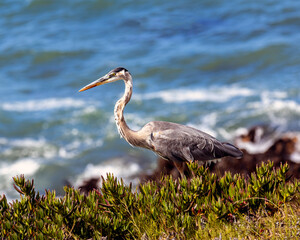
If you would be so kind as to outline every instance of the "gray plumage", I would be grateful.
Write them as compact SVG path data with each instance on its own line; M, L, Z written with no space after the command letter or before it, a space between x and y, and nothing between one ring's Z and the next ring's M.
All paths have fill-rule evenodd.
M220 141L206 133L191 127L175 123L160 121L155 121L147 123L140 131L134 131L129 128L126 123L123 114L124 107L130 100L132 93L132 78L129 72L124 68L120 67L110 71L109 73L81 89L78 91L84 91L99 85L123 79L125 83L125 91L123 97L116 102L114 113L116 122L120 135L129 143L134 146L145 148L153 151L163 158L173 162L183 176L183 167L185 162L204 161L216 159L228 156L239 158L243 156L242 152L232 144Z
M151 129L150 139L150 143L154 151L158 153L160 156L169 160L183 160L191 162L196 160L201 161L205 161L223 157L226 156L241 157L241 151L232 145L228 143L223 143L208 134L194 128L187 126L169 122L158 121L154 122L150 122L145 126Z

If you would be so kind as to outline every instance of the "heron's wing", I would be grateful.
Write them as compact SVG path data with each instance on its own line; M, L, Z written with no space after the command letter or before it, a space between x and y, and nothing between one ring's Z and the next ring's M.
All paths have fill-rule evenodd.
M152 130L150 138L150 142L152 146L152 149L162 157L170 160L191 161L198 160L203 161L215 159L227 156L241 157L241 151L234 146L228 143L223 143L208 134L194 128L188 126L167 122L156 121L158 122L150 122Z

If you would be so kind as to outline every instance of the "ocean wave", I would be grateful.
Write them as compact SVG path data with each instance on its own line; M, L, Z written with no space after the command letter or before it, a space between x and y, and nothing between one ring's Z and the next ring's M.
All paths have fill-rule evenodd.
M61 158L66 159L70 159L80 154L84 149L99 148L103 145L103 140L101 139L95 140L91 138L87 138L80 140L76 139L70 143L64 146L65 147L60 147L57 153L57 155Z
M103 139L94 140L89 136L85 136L79 139L75 138L67 144L61 146L56 143L53 143L43 138L35 139L30 138L18 139L14 139L0 138L1 150L0 158L8 159L31 158L38 158L43 159L43 162L55 160L60 159L70 159L80 154L83 150L92 148L101 147L103 143ZM74 129L73 132L77 132Z
M278 93L274 93L267 91L265 91L260 94L260 99L257 101L253 101L246 104L246 108L248 113L248 117L262 115L266 115L271 123L275 125L285 127L293 121L298 117L300 117L300 103L294 100L287 98L287 95Z
M12 178L18 175L23 174L27 177L31 177L32 176L38 171L40 167L40 163L39 159L29 158L23 158L13 163L3 162L0 163L0 192L6 195L7 199L10 201L17 198L18 197L18 193L12 188Z
M133 158L128 159L120 158L114 158L100 164L96 165L92 164L88 164L82 174L79 175L75 181L75 186L80 186L85 180L93 178L98 178L101 176L106 177L107 172L108 173L112 173L115 177L121 178L127 183L133 182L136 186L139 180L138 175L141 171L141 167L139 163L138 162L134 162Z
M300 132L289 132L285 134L284 133L284 137L291 138L295 138L298 140L295 143L295 150L291 155L291 157L290 155L292 161L296 163L299 163L300 165Z
M11 164L10 164L6 162L1 164L0 172L0 176L5 175L11 179L13 177L20 174L31 175L32 175L39 169L40 165L36 159L29 158L19 159L18 161Z
M271 110L278 112L281 112L282 110L286 111L290 111L296 113L300 113L300 104L295 101L291 100L266 100L268 101L263 101L261 105L262 105L265 107L266 111Z
M6 102L0 104L1 108L6 111L28 112L37 111L43 111L55 109L68 108L77 108L85 106L87 104L84 101L70 98L47 98L49 99L30 100L26 101Z
M25 138L21 139L17 139L9 141L6 139L2 138L3 142L8 143L12 146L21 147L34 147L38 148L44 146L46 144L46 140L43 138L37 139Z
M265 153L272 145L274 143L274 139L268 139L261 141L257 143L247 142L241 141L243 140L238 139L236 142L237 146L242 149L245 149L251 154Z
M45 138L34 139L30 138L16 139L0 138L1 149L2 149L0 156L5 159L17 159L15 160L22 158L35 158L50 159L56 156L57 148L56 146L47 142ZM1 171L0 174L1 176Z
M227 101L235 97L246 97L254 95L256 93L251 89L246 88L242 88L235 86L231 87L213 87L206 89L187 89L183 88L167 90L149 93L142 95L137 93L135 96L136 99L153 99L160 98L164 101L168 103L198 102L202 102L206 101L213 102L222 102Z
M299 163L300 165L300 151L298 152L293 153L291 156L290 155L292 161L296 163Z

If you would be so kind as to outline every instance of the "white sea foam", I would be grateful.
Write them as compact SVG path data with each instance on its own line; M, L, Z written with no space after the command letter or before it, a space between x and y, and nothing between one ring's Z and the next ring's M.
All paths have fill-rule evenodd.
M283 110L287 111L292 111L298 113L300 113L300 104L293 100L287 99L286 98L288 97L286 93L277 91L273 92L267 91L263 91L260 95L260 101L251 102L247 104L247 108L254 109L259 109L263 112L278 112Z
M6 178L10 178L17 175L22 174L28 175L32 175L39 169L40 165L37 160L29 158L23 158L25 159L18 160L18 161L11 164L7 163L2 163L1 166L0 171L0 175L6 175Z
M289 127L290 119L295 119L296 115L300 117L300 103L294 100L285 98L285 95L283 94L268 92L262 92L260 95L261 101L250 102L246 105L246 109L248 109L249 118L251 114L255 116L262 115L266 115L271 123L283 129L288 129Z
M254 141L255 142L246 141L245 142L241 136L244 136L249 134L249 129L244 128L240 128L236 130L234 135L236 136L235 143L239 148L245 149L251 154L263 153L267 151L272 145L277 137L281 137L279 132L269 132L268 129L263 126L258 126L255 128Z
M44 138L34 139L28 138L25 138L21 139L11 140L10 143L9 141L10 145L20 147L34 147L38 148L44 146L46 144L46 140Z
M24 101L8 102L0 104L0 105L3 110L10 111L25 112L38 111L42 111L55 109L66 108L76 108L85 106L86 104L84 101L70 98L47 98L49 99L32 100Z
M204 101L217 102L221 102L226 101L234 97L251 96L255 94L253 90L246 88L242 88L235 86L230 87L213 87L206 89L187 89L183 88L167 90L149 93L142 95L134 95L138 99L151 99L160 98L166 102L189 102L196 101L200 102Z
M250 154L254 154L263 153L267 151L272 145L274 143L274 139L270 139L256 143L249 142L245 142L240 139L238 139L237 141L236 139L236 144L238 147L242 149L246 149Z
M24 177L29 177L35 174L38 170L40 166L39 161L38 159L28 158L24 158L12 163L4 162L0 162L0 188L1 194L5 194L9 202L10 201L16 198L17 198L18 195L16 191L11 187L12 185L12 178L18 175L24 174L26 176Z
M125 183L133 182L136 184L138 181L137 174L140 173L141 169L138 163L136 162L131 162L125 159L121 158L115 158L107 161L103 163L96 165L92 164L88 164L85 169L83 173L78 177L76 181L75 186L80 186L84 180L96 177L97 178L101 176L107 177L106 176L107 173L111 173L116 177L121 178L123 179Z
M84 114L88 114L96 112L97 110L96 106L92 106L88 105L90 106L85 107L82 112Z
M300 104L297 103L297 102L290 100L274 100L272 101L267 103L266 105L267 105L273 110L278 112L279 111L285 110L292 111L298 113L300 113Z
M293 162L300 164L300 152L296 152L292 154L291 155L290 157Z
M46 159L54 159L58 157L60 158L69 159L74 157L78 154L84 149L89 148L101 147L103 143L102 139L94 141L91 137L87 137L80 140L76 139L67 144L63 146L58 147L57 145L47 141L43 138L35 139L30 138L18 139L14 139L12 140L4 138L0 138L0 142L2 149L1 155L5 157L18 156L18 158L27 157ZM78 130L73 128L72 133L77 134Z
M55 146L49 143L43 138L34 139L30 138L16 139L10 139L2 138L1 137L0 142L3 146L2 154L5 158L5 156L9 157L11 156L15 157L17 154L18 158L26 157L39 158L44 158L48 159L53 157L56 156L57 151ZM18 150L15 149L17 148Z
M0 138L0 144L2 144L3 145L8 143L8 140L5 138Z
M254 154L265 153L278 139L285 138L294 139L295 137L295 148L294 152L290 155L290 160L296 162L296 163L300 163L300 133L298 132L292 132L282 133L278 131L274 131L274 132L268 135L265 135L264 130L260 128L256 129L255 139L256 137L255 142L243 141L243 139L238 137L238 139L237 137L235 143L239 148L246 149L250 154ZM236 130L241 134L237 134L240 136L245 134L247 135L249 131L250 130L244 129L242 130Z
M103 144L103 140L97 140L93 141L91 138L89 138L79 141L80 140L75 140L72 142L68 144L63 147L60 147L58 151L58 156L62 158L69 159L74 157L79 154L83 150L81 149L92 148L101 147Z
M294 153L292 153L290 157L292 161L294 161L296 163L300 164L300 132L289 132L283 135L288 138L296 138L295 145L295 149Z

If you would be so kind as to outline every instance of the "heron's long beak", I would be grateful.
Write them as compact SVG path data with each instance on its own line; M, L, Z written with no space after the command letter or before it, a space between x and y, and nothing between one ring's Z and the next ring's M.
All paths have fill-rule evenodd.
M80 89L79 92L81 92L100 85L107 83L105 82L110 78L104 77L102 77L93 82Z

